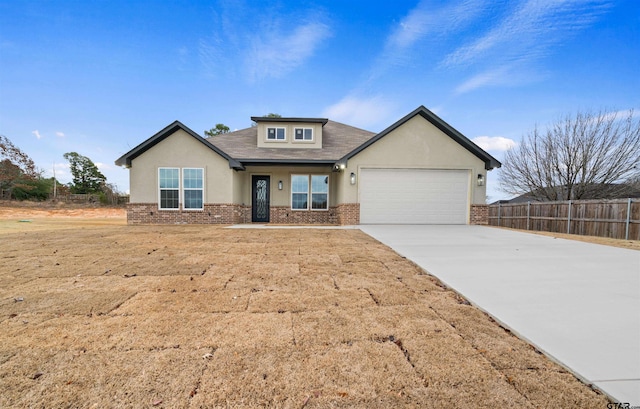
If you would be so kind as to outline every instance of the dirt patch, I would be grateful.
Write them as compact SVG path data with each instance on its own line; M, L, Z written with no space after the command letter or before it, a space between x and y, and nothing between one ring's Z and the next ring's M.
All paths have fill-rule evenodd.
M360 231L300 229L270 230L227 229L213 226L126 226L121 218L81 218L48 216L42 222L22 223L12 220L16 228L0 230L0 407L154 407L177 408L226 407L341 408L412 407L431 408L560 407L567 408L606 407L608 400L492 321L489 317L441 286L437 280Z

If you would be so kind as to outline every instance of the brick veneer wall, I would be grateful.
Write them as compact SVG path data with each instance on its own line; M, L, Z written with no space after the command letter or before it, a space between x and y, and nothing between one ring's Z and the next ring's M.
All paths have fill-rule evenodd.
M168 210L158 210L157 203L128 203L127 208L127 220L129 224L230 224L251 223L251 207L235 204L204 204L204 211ZM270 223L277 224L315 224L338 225L359 225L360 207L358 203L348 203L332 207L327 211L293 211L287 206L270 206ZM470 214L470 225L488 225L489 205L471 205Z
M488 225L489 217L489 205L471 205L470 214L470 225Z
M337 220L337 224L342 225L356 225L360 224L360 207L359 203L347 203L336 206L336 213L338 218Z
M157 203L128 203L127 208L127 220L129 224L228 224L251 223L251 207L234 204L205 204L203 211L171 210L158 210ZM277 224L315 224L338 225L350 225L359 224L359 204L343 204L331 208L327 211L293 211L289 206L270 206L270 223Z
M158 210L158 203L129 203L127 206L127 220L129 224L235 224L245 222L246 214L245 206L233 204L205 204L203 211L183 210Z
M359 204L342 204L334 207L330 207L328 211L295 211L287 206L272 206L270 209L270 223L279 224L317 224L340 225L348 225L359 224Z

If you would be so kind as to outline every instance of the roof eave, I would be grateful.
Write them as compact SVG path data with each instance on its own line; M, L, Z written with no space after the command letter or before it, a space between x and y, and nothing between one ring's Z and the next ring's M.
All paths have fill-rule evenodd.
M243 165L239 162L180 122L176 120L172 123L125 154L116 160L115 165L120 166L131 167L132 160L136 158L178 130L181 129L212 150L224 158L229 161L229 167L236 170L244 170Z
M313 118L291 117L251 117L251 120L257 123L262 122L281 122L304 123L320 123L324 126L328 122L328 118Z
M300 165L323 166L332 165L335 163L335 159L320 160L306 159L254 159L249 158L245 159L238 159L239 163L246 167L247 166L265 166L282 165L291 166Z

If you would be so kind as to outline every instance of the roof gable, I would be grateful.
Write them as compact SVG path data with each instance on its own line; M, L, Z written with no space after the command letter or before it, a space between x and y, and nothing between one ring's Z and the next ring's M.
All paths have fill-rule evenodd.
M339 163L345 163L351 158L395 130L403 125L415 116L419 115L432 124L441 131L477 157L485 163L485 169L488 170L501 167L501 163L458 131L443 120L425 107L421 106L416 109L367 141L350 152L340 159Z
M346 154L373 137L375 133L330 120L327 120L323 127L323 143L321 149L300 149L290 148L286 149L258 147L257 142L257 127L252 127L214 136L207 139L210 143L245 165L276 163L295 163L332 165ZM279 121L283 118L273 118Z
M230 168L237 169L244 169L242 164L221 150L177 120L172 123L134 148L119 158L115 162L116 165L130 167L132 160L141 155L148 150L177 131L181 129L210 149L229 161Z

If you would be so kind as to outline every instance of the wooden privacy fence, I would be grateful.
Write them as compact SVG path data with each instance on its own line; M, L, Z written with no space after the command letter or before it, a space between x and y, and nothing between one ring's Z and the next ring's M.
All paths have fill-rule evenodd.
M489 225L528 230L554 232L632 240L640 240L640 198L633 199L543 202L532 202L512 204L499 204L489 206Z

